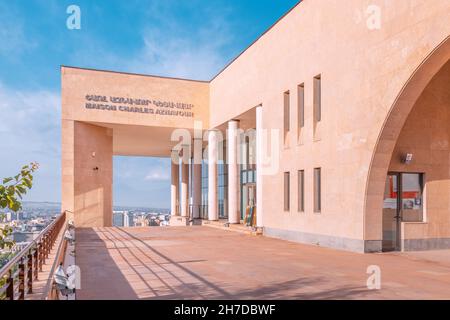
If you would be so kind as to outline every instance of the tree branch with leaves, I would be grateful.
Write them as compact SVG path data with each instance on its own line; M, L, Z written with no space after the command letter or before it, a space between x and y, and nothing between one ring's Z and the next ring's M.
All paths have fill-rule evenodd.
M22 198L33 185L33 174L40 166L36 163L31 163L31 164L24 166L16 176L3 179L2 184L0 184L0 209L8 209L14 212L17 212L22 209ZM0 249L4 249L6 247L11 247L15 244L7 239L12 232L12 228L9 226L0 229Z

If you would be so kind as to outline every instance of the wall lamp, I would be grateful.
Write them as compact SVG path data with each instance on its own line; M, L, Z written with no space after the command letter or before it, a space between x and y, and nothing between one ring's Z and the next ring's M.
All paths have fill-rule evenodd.
M413 160L413 155L412 153L408 153L404 156L403 160L402 158L404 164L409 165Z

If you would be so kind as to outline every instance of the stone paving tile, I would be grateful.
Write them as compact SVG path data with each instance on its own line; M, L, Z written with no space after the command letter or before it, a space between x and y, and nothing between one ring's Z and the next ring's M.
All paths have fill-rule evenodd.
M450 299L450 251L419 253L359 254L300 244L264 237L259 237L205 227L172 227L168 228L98 228L77 230L77 264L81 269L81 289L77 293L77 299L282 299ZM382 289L377 291L367 289L367 268L371 265L378 265L382 271Z

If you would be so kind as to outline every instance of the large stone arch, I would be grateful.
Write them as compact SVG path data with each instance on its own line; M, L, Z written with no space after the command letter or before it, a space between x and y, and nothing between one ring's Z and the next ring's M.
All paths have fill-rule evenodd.
M434 49L427 57L416 69L401 90L390 110L379 135L377 141L372 158L367 180L365 196L364 227L364 236L367 252L374 251L379 251L381 248L382 230L382 217L383 197L387 174L397 141L404 125L414 106L421 95L427 86L433 78L450 59L450 35Z

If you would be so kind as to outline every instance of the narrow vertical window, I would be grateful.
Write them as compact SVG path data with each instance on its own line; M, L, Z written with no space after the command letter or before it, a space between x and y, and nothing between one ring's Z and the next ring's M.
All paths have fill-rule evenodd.
M319 213L321 212L321 197L322 199L321 190L321 168L315 168L314 171L314 212Z
M287 136L290 130L290 92L288 91L287 90L284 94L284 137L286 143Z
M302 84L298 86L298 123L299 133L301 132L299 131L303 128L305 123L304 106L305 99L304 98L304 84Z
M290 174L289 172L285 172L284 175L284 211L289 211L290 209Z
M304 204L304 180L305 174L304 170L299 170L298 173L298 212L303 212L305 211Z
M322 117L322 109L321 102L322 98L321 85L321 75L319 75L314 78L314 120L316 123L321 121Z

